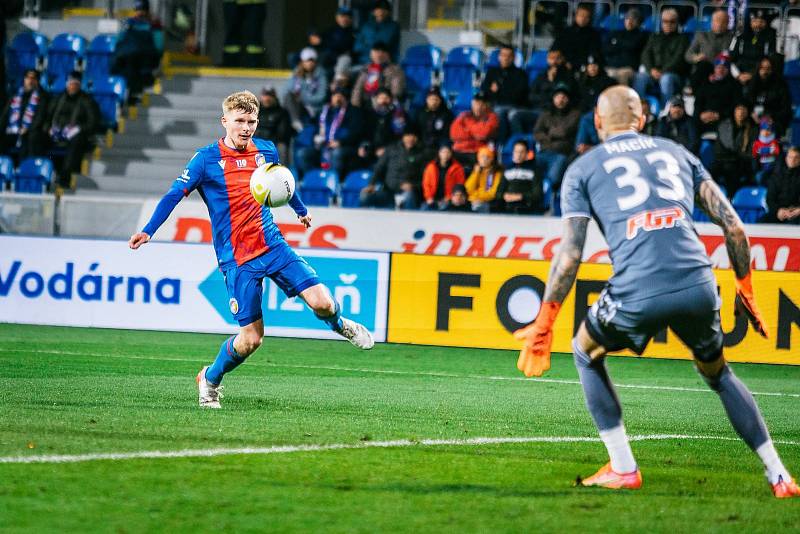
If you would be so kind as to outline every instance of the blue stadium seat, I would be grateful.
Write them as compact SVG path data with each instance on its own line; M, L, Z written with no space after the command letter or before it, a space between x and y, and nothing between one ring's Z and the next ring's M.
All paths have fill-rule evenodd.
M301 197L305 204L313 206L329 206L336 195L338 184L338 176L336 172L330 170L314 169L304 175L300 188Z
M15 177L14 166L13 160L8 156L0 156L0 190L5 189L7 185L12 183Z
M784 76L789 87L791 95L792 104L795 106L800 106L800 60L796 59L785 63L784 68Z
M715 158L714 149L715 142L712 140L706 139L701 140L698 156L706 169L710 169L712 167Z
M526 141L530 149L535 149L535 142L532 134L512 134L503 145L500 154L500 161L503 166L506 167L510 166L513 162L512 161L513 146L517 141L521 139Z
M757 222L766 215L768 210L766 201L767 195L767 187L745 187L738 190L734 196L732 202L734 208L744 223L753 223Z
M360 191L368 185L372 176L372 171L368 169L363 169L350 172L345 179L342 185L341 194L341 201L340 203L342 207L359 207Z
M543 211L547 211L552 207L553 203L553 194L552 185L549 179L544 178L542 182L543 189L542 204L541 206Z
M77 34L68 33L64 33L56 36L50 44L48 51L47 62L47 73L50 78L54 80L61 76L66 76L70 72L79 68L85 56L87 43L85 38Z
M444 80L443 87L445 96L451 102L454 115L469 108L475 88L478 74L482 68L484 60L484 53L478 48L466 46L451 49L444 62L443 69Z
M18 88L22 81L25 71L31 69L41 70L46 54L47 38L41 34L34 32L25 32L17 34L8 46L6 52L6 69L7 81L10 87L14 89Z
M647 95L645 98L649 104L651 113L657 118L661 110L661 106L658 98L652 95Z
M22 161L15 178L15 191L19 193L34 193L39 194L43 193L52 181L54 169L51 160L44 158L28 158Z
M85 79L92 80L106 77L111 74L112 59L117 40L117 36L112 34L99 34L91 42L86 52L86 66L84 74Z
M118 76L107 76L93 80L90 92L97 103L100 110L102 123L105 128L116 130L118 126L118 121L122 107L127 97L127 88L125 78Z
M532 53L525 67L525 69L528 75L529 82L533 82L540 72L547 69L547 50L534 50Z
M484 71L491 67L495 67L499 66L498 55L499 57L500 48L496 48L491 51L488 58L484 65ZM517 49L514 49L514 63L517 67L522 68L524 61L523 55L521 51Z
M441 49L431 45L417 45L407 49L401 65L406 76L406 90L408 94L411 108L416 109L423 107L426 93L433 84L436 76L441 69L442 53Z

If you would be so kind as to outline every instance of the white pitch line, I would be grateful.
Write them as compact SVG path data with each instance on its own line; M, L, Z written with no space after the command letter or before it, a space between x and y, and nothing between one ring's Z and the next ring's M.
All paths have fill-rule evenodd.
M475 375L461 375L452 373L438 372L407 371L329 366L322 366L295 364L282 364L255 362L248 361L247 365L251 366L335 371L346 372L430 377L500 381L540 382L545 383L571 385L580 385L580 381L567 379L514 377ZM25 349L16 352L78 356L92 356L108 358L142 360L208 363L208 358L175 358L158 356L154 357L92 353L36 349L29 350ZM712 393L711 388L699 388L675 386L662 386L642 384L622 384L614 383L615 388L681 392ZM774 392L766 392L752 391L752 395L759 396L800 398L800 393Z
M380 448L394 448L448 446L472 446L510 444L600 442L598 437L570 436L534 436L530 437L483 437L467 439L442 439L398 440L352 443L295 445L263 447L200 449L190 449L170 451L144 451L109 453L95 453L71 455L40 455L0 457L0 464L63 463L75 463L105 460L124 461L122 460L208 457L238 455L264 455ZM632 435L630 441L708 440L719 441L740 441L736 437L670 434ZM786 445L800 445L799 441L786 441L776 440L775 443Z

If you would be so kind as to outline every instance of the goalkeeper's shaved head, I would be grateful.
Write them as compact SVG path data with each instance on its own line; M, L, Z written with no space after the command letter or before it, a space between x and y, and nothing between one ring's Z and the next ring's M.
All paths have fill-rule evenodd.
M634 90L624 85L615 85L602 92L598 99L595 114L595 124L600 138L604 140L612 134L627 131L638 131L644 126L644 120L640 98Z

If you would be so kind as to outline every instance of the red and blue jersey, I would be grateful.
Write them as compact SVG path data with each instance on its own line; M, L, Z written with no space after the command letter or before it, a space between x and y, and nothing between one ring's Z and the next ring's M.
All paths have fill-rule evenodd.
M182 174L177 178L156 208L151 219L142 231L151 236L167 218L180 200L196 189L207 206L212 226L213 242L219 266L224 271L235 266L239 266L277 246L286 243L274 221L269 208L258 204L251 195L249 185L251 173L258 167L266 163L279 162L278 153L274 144L269 141L253 138L244 150L235 150L225 145L222 139L198 150L190 160ZM289 203L299 217L306 215L307 211L296 191Z

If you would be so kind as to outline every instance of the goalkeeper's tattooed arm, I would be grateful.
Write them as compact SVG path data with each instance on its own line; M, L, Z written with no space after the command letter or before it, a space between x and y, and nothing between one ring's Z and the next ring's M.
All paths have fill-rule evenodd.
M723 229L728 254L737 279L743 279L750 271L750 247L742 222L726 197L719 188L716 183L711 180L704 180L700 186L698 197L699 202L714 223Z
M556 302L560 304L564 300L574 284L583 253L589 219L585 217L570 217L564 221L564 229L558 252L552 261L551 267L543 301L548 302Z

